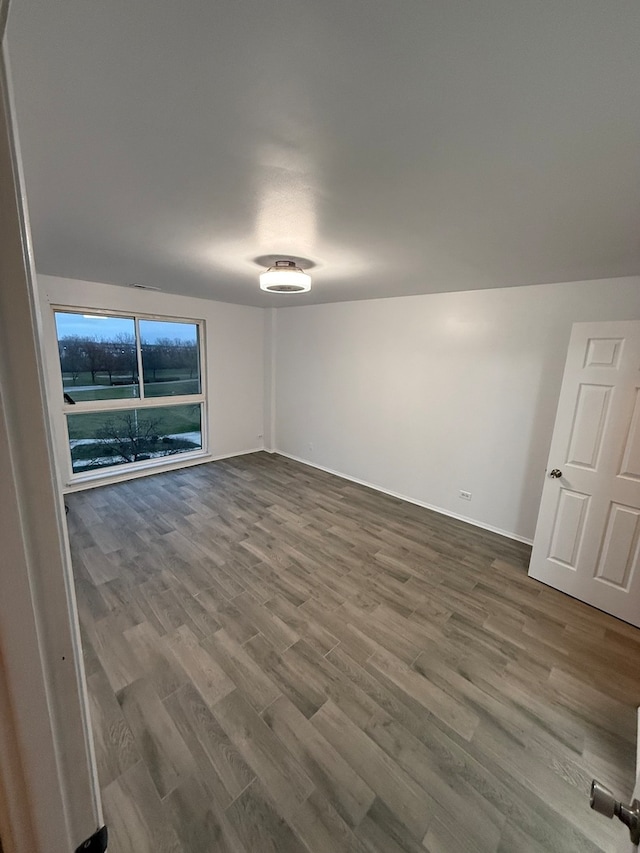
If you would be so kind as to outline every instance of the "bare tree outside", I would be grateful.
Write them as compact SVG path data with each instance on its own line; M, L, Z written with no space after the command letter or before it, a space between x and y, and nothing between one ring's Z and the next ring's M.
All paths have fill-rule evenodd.
M137 361L135 337L121 332L113 340L94 337L66 336L59 339L59 351L62 373L72 377L74 384L82 372L90 373L93 385L97 382L99 374L106 374L110 384L121 384L121 380L128 377L133 385L137 380ZM154 382L182 380L187 374L190 380L198 371L198 344L164 337L151 344L142 342L142 350L145 378ZM175 371L177 375L160 377L158 372Z
M91 374L92 383L96 382L96 374L100 371L104 369L104 363L105 347L104 343L95 338L84 338L83 345L86 361L86 368Z
M142 353L145 376L150 372L153 382L158 380L157 373L161 370L189 371L190 380L198 368L198 355L196 342L186 342L178 338L173 339L165 337L157 339L153 344L142 340Z
M88 465L99 465L103 457L113 457L113 464L138 462L156 456L174 455L196 447L193 443L185 439L162 434L159 427L159 422L156 418L143 416L136 411L123 413L108 420L96 433L95 438L91 446L93 459L88 460Z
M131 377L131 383L135 382L137 378L138 365L137 362L135 336L124 333L119 333L115 339L115 345L119 354L119 369L122 374Z
M72 381L75 384L81 373L87 369L86 362L86 355L84 347L84 339L76 335L62 338L58 343L62 372L71 375Z

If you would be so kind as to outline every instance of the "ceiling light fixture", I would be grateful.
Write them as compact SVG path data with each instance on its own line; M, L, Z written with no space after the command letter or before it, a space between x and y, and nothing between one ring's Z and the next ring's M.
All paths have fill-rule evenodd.
M268 270L260 275L260 288L265 291L275 293L291 293L306 292L311 289L311 276L304 272L291 260L278 260Z

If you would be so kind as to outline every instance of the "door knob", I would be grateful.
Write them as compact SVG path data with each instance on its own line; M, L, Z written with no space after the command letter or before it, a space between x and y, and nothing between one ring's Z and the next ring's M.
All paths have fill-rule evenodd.
M549 477L556 479L562 477L562 471L556 468L553 468L549 473Z
M635 800L627 806L616 800L611 791L594 779L591 784L590 801L590 808L609 818L618 817L629 829L631 842L636 845L640 843L640 800Z

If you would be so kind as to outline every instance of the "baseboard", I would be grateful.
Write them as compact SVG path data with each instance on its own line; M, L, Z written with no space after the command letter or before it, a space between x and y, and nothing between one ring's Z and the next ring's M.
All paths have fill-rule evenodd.
M247 455L259 452L266 452L264 446L261 446L250 449L214 456L207 460L208 462L215 461L219 461L225 459L233 458L244 455Z
M443 515L469 524L482 529L530 546L534 544L532 540L513 533L456 513L385 488L379 485L346 474L311 461L279 450L269 451L325 472L385 494Z

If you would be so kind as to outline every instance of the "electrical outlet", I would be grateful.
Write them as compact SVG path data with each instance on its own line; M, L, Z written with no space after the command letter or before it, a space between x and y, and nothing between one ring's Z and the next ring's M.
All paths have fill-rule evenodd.
M257 437L258 440L263 439L263 434L258 434Z
M459 497L462 499L470 501L472 497L472 495L469 491L460 490L459 493Z

